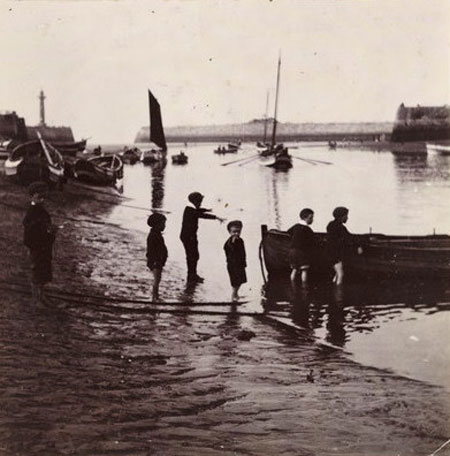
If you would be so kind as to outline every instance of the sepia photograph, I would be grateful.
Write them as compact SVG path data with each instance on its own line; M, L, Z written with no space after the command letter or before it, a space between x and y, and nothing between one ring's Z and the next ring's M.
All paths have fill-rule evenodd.
M0 456L450 456L450 2L443 0L3 0L0 4L0 293Z

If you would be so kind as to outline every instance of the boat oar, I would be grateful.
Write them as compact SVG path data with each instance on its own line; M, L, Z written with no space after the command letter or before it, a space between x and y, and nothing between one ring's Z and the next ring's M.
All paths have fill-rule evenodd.
M255 156L246 161L239 164L236 166L242 166L247 164L259 158L259 155L258 155L256 156Z
M321 160L311 159L307 159L295 156L292 157L295 158L299 160L302 160L309 163L314 165L319 164L331 165L334 163L330 162Z
M231 161L226 163L222 163L221 166L227 166L236 163L252 159L257 157L260 155L254 155L256 156L247 157L236 160Z

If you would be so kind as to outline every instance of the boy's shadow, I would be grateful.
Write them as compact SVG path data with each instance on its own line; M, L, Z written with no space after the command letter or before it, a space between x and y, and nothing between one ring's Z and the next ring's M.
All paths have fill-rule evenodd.
M198 282L187 282L183 291L179 296L179 301L185 303L190 303L194 302L194 299L197 288L199 284Z

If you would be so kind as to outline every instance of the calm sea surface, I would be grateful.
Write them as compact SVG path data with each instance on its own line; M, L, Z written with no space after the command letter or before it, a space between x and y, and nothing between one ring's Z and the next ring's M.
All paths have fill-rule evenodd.
M258 255L261 224L267 224L269 228L287 229L298 221L300 208L309 207L315 211L314 231L324 231L334 207L343 205L350 209L348 229L355 233L377 232L387 234L415 234L450 233L450 157L432 156L395 156L389 152L373 152L341 149L329 150L327 144L299 144L290 149L295 167L287 172L279 172L267 167L262 159L222 166L230 161L253 157L256 153L254 144L244 144L239 153L222 156L212 153L218 144L169 145L169 160L166 166L125 165L124 186L124 204L163 209L169 212L165 237L169 252L169 273L185 275L185 257L179 235L183 210L190 192L199 191L205 195L204 206L228 220L241 219L244 225L242 236L246 245L248 261L248 283L241 288L244 298L258 304L263 283ZM414 290L408 285L359 287L345 291L343 296L336 297L329 293L319 293L306 298L306 311L298 319L298 312L288 305L278 309L322 339L343 347L358 361L378 367L391 369L400 374L450 387L450 330L450 287L425 286ZM223 245L227 238L226 224L202 219L199 231L199 272L206 280L195 292L195 300L223 301L229 299L230 289L225 264ZM110 220L132 230L147 232L146 213L119 205L111 214ZM172 165L170 157L183 149L189 157L188 165ZM105 150L113 150L114 146L104 146ZM328 164L304 160L319 160Z

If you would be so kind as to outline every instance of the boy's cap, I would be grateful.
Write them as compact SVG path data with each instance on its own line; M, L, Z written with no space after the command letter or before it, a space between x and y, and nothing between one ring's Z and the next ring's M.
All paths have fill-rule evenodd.
M32 196L36 194L40 194L48 192L49 190L48 184L42 181L37 181L32 183L31 183L28 188L29 195Z
M193 192L188 195L188 200L193 203L199 201L203 200L204 196L201 193L197 192Z
M149 227L153 227L161 223L166 220L166 217L162 214L158 213L154 213L150 215L147 220L147 223Z
M232 220L234 221L230 221L227 225L227 229L228 231L233 227L235 227L242 228L243 226L242 222L239 220Z

